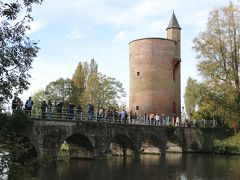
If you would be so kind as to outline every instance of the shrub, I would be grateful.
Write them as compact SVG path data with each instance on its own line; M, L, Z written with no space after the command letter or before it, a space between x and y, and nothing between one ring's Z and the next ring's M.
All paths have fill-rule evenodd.
M221 154L232 154L237 151L239 151L239 150L237 146L224 141L218 140L214 140L212 148L212 152L214 153Z

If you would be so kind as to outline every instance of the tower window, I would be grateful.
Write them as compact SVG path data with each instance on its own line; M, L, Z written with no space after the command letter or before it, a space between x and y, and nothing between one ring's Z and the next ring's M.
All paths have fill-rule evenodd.
M140 76L140 72L137 72L137 76L139 77Z
M175 81L175 69L173 69L173 81Z
M173 113L176 113L176 104L174 100L172 104L173 106Z
M136 106L136 110L139 110L139 106Z

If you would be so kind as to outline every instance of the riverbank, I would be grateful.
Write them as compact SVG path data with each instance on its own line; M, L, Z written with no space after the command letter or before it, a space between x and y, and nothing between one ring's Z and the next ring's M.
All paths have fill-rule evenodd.
M240 133L238 133L234 135L223 140L214 140L213 145L213 153L221 154L225 154L240 155Z
M240 132L233 136L233 131L232 133L231 129L221 128L215 127L217 128L187 128L175 129L172 134L173 137L178 137L181 143L183 152L188 153L203 153L220 154L224 154L229 155L227 154L236 155L240 155Z

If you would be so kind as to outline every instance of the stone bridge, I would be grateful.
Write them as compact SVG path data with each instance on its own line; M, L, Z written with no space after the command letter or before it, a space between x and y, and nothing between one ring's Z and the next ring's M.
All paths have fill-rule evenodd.
M138 155L142 153L154 153L163 154L166 152L178 152L191 151L190 147L194 145L201 148L201 144L198 136L191 131L195 131L194 128L167 127L144 125L123 124L103 122L83 121L67 121L34 119L32 125L26 129L25 135L33 145L35 149L37 157L41 158L45 156L50 156L57 157L61 146L66 141L69 145L69 149L70 157L99 158L103 158L109 155ZM191 136L188 135L190 131Z

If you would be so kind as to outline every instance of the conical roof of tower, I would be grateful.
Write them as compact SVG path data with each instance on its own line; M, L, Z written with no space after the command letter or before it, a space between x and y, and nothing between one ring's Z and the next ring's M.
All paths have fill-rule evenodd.
M182 27L180 27L174 12L173 13L168 26L167 29L174 28L182 29L180 28Z

